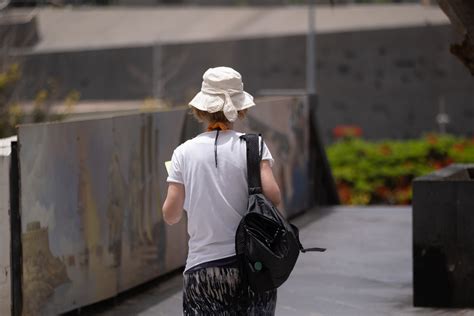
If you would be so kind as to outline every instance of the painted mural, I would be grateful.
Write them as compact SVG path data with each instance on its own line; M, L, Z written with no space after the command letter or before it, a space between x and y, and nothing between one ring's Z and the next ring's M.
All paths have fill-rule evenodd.
M169 228L162 219L161 207L167 187L164 162L170 159L173 151L180 143L203 131L202 125L195 122L185 109L164 112L141 114L93 120L20 126L19 132L20 154L23 258L23 315L48 315L66 312L110 297L184 265L187 251L186 220ZM262 132L275 159L274 172L284 194L284 210L289 216L310 206L309 151L308 107L303 97L261 100L246 119L235 126L237 130Z
M282 192L282 205L279 209L287 215L291 216L309 208L313 205L311 190L311 185L309 139L309 107L305 97L296 96L294 97L269 97L257 100L255 110L249 111L248 118L236 124L236 129L248 132L261 133L275 161L273 168L273 172Z
M187 116L185 110L153 114L146 114L89 121L25 126L20 128L19 138L21 146L20 157L22 192L21 204L23 252L24 256L23 273L23 315L50 315L67 311L111 297L124 290L152 279L182 265L185 259L187 248L185 221L171 228L164 224L161 213L161 206L166 190L164 161L169 160L173 150L181 141L181 130Z

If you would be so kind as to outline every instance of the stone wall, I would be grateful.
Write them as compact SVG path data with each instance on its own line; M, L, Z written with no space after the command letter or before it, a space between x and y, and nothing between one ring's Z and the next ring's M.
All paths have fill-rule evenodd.
M363 128L364 136L375 139L386 138L403 138L416 137L424 132L439 130L435 119L441 105L444 101L446 113L450 116L451 122L447 127L447 131L456 134L473 134L472 121L474 117L474 81L459 62L449 52L449 43L454 34L449 26L427 26L422 28L413 28L332 34L320 37L318 43L317 81L320 98L319 114L325 140L331 139L331 128L340 124L356 124Z
M317 35L317 89L319 96L319 106L318 110L322 135L325 142L332 142L332 130L336 125L353 124L361 126L365 137L373 139L419 137L422 133L439 130L435 117L441 109L449 115L451 122L447 127L449 133L471 135L473 131L471 125L474 114L472 106L474 101L474 82L462 65L449 52L449 40L457 36L447 25L324 34ZM202 73L209 67L226 64L236 68L242 73L247 91L256 94L267 89L303 89L305 85L305 36L299 35L285 37L243 40L221 43L199 43L184 45L170 45L162 47L162 72L170 74L175 67L179 69L164 82L160 95L173 98L176 102L186 102L199 87Z
M22 297L22 315L55 315L106 299L181 267L186 259L187 247L186 218L171 227L164 223L161 209L167 190L165 162L171 158L173 151L179 144L203 131L204 126L196 122L184 108L169 111L116 116L107 118L56 123L30 124L19 127L21 202L21 228L13 233L21 235ZM265 141L275 160L273 169L282 194L281 212L291 217L329 200L320 194L319 182L312 182L315 170L324 168L321 164L315 165L313 139L316 135L311 135L309 105L305 96L258 100L261 105L240 123L239 129L250 132L264 132Z
M151 66L153 47L132 47L130 48L118 48L97 50L74 51L28 54L19 56L23 66L23 76L19 88L19 95L26 99L33 99L39 90L48 88L53 84L57 92L57 98L63 98L73 90L79 91L82 99L140 99L149 96L152 91L153 74Z
M0 139L0 315L10 315L11 303L11 285L10 252L10 218L9 214L10 204L10 189L9 177L10 167L10 155L9 142L15 139Z
M437 131L436 117L442 103L452 122L447 127L447 132L472 135L471 121L474 115L474 82L458 60L449 53L449 43L457 37L449 25L428 25L423 27L412 27L332 33L319 33L317 39L317 90L320 97L319 114L324 142L332 141L331 131L335 126L343 124L356 124L363 128L364 136L373 139L418 137L422 132ZM209 67L224 65L234 67L242 73L246 90L257 95L267 89L305 89L305 34L290 36L242 39L110 49L98 51L64 52L51 54L25 55L25 79L19 93L29 98L34 97L35 91L50 78L54 78L58 83L60 95L64 96L69 90L78 89L82 99L142 99L153 97L169 100L176 104L184 104L200 89L202 73Z

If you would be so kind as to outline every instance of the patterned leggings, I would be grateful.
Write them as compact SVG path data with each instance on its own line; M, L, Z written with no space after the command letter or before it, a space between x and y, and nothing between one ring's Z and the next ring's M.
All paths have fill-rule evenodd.
M190 315L253 315L272 316L275 312L277 294L276 290L269 291L261 294L255 293L249 288L243 289L238 269L229 267L211 267L197 270L196 271L184 274L183 301L183 315L187 316Z

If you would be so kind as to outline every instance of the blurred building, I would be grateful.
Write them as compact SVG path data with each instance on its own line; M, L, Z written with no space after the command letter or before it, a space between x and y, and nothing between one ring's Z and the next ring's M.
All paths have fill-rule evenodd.
M229 5L233 6L252 5L295 5L306 4L308 0L10 0L11 6L26 6L49 5L65 5L69 4L76 5L114 5L141 6L145 5L149 6L166 4L209 5ZM318 4L346 4L369 3L415 3L419 2L426 3L430 3L432 0L312 0Z
M38 40L16 51L14 55L22 61L24 77L16 93L26 100L33 100L39 91L52 83L56 92L63 97L71 90L80 91L82 101L118 103L129 100L159 99L175 105L184 105L200 87L202 73L209 67L227 65L237 68L244 76L246 90L256 95L283 93L306 88L306 63L307 8L303 6L265 8L192 7L142 8L111 7L99 9L95 8L37 9ZM436 6L404 5L353 5L333 7L326 6L318 7L316 17L317 41L316 65L319 111L325 140L330 141L332 127L343 124L353 124L361 126L367 138L398 138L417 137L423 132L437 130L436 116L444 105L452 123L446 128L449 133L472 134L474 87L468 72L449 52L449 43L456 38L447 18Z

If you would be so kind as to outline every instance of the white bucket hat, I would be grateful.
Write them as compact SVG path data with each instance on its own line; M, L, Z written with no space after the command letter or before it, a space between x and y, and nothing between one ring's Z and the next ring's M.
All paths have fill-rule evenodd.
M252 95L244 91L242 80L240 73L229 67L218 67L209 69L204 73L201 91L191 100L189 104L197 109L211 113L222 111L227 119L231 122L235 121L238 116L237 111L249 108L255 105Z

